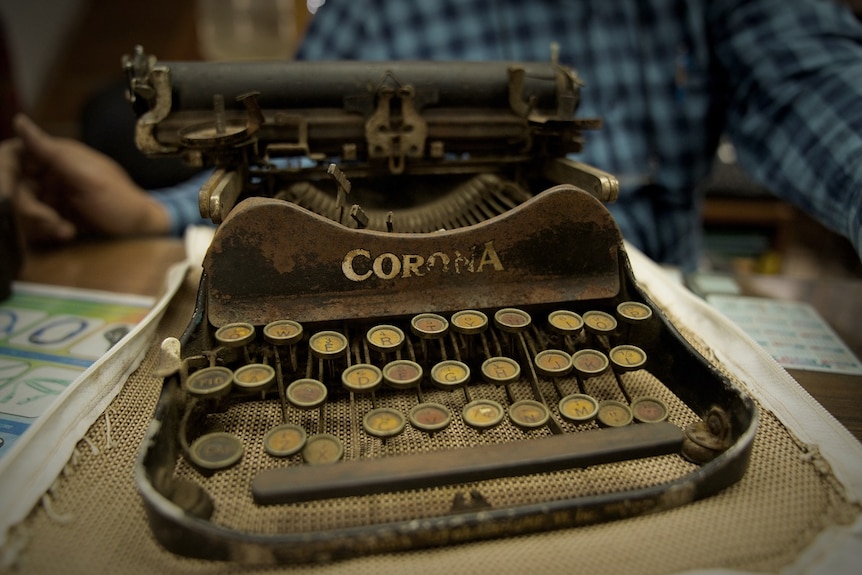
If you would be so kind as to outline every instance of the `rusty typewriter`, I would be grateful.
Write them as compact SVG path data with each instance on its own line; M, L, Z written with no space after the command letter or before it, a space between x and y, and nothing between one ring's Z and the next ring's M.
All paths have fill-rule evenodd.
M740 479L746 471L758 418L753 402L687 343L636 282L617 226L605 206L618 195L615 177L569 158L584 146L583 132L600 128L600 121L577 117L581 81L573 70L557 64L506 62L161 62L139 49L123 60L137 117L136 145L147 154L181 156L213 173L199 191L200 213L218 225L204 262L194 314L181 338L164 340L159 368L164 387L136 467L136 479L155 537L169 550L182 555L256 563L319 561L571 527L667 510L714 494Z

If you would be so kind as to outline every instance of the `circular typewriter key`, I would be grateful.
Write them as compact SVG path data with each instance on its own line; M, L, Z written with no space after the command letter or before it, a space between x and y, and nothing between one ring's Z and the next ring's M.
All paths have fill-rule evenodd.
M411 320L411 330L414 335L423 339L438 339L444 336L448 329L450 323L445 318L437 314L429 313L415 315Z
M493 400L487 399L479 399L466 404L462 411L462 417L465 423L477 429L485 429L495 426L501 422L504 416L505 411L499 403Z
M531 429L537 428L545 425L548 421L550 417L549 411L545 405L535 400L521 400L512 404L508 409L509 417L514 424L522 428Z
M366 337L370 347L375 350L382 353L394 352L401 348L405 341L405 336L403 331L398 327L391 325L377 325L368 330Z
M462 387L468 383L470 379L470 370L468 366L462 362L454 360L445 360L434 365L431 370L430 374L433 383L444 389L453 389Z
M303 459L306 463L313 464L323 464L336 462L343 456L344 450L343 444L340 439L330 434L317 434L308 438L302 452Z
M271 455L277 457L286 457L294 454L300 451L305 445L307 438L305 430L300 426L289 424L284 424L276 427L267 432L263 440L265 451Z
M311 351L316 357L326 360L330 360L342 357L346 353L348 346L348 340L343 334L333 331L322 331L314 334L309 338L309 346Z
M241 441L236 435L225 432L216 432L203 435L196 439L189 448L189 456L193 464L201 468L211 470L217 470L224 469L233 465L239 461L243 454L244 449Z
M371 364L366 364L354 364L343 371L341 377L343 386L351 392L362 393L372 392L380 386L383 380L383 375L381 369Z
M562 335L577 336L583 330L584 324L583 318L577 313L566 310L556 310L549 314L548 319L550 326L558 333Z
M293 381L287 388L286 392L287 398L293 405L302 409L312 409L318 407L324 403L328 395L328 391L325 385L317 379L304 378Z
M411 424L418 429L427 432L433 432L441 430L447 427L451 421L451 412L446 406L436 403L420 403L413 407L408 416Z
M629 406L622 402L614 400L607 400L600 402L597 415L597 419L600 425L607 427L622 427L630 424L633 419L632 411Z
M386 364L382 370L384 381L390 386L397 389L409 389L418 385L423 377L423 370L421 365L413 361L407 360L395 360Z
M242 347L254 340L255 334L254 326L248 323L241 323L231 323L221 327L216 331L215 336L216 340L228 347Z
M476 310L464 310L454 313L451 317L452 328L457 332L466 335L473 335L481 333L488 327L488 318L484 313Z
M291 345L300 341L303 335L303 326L296 321L286 320L276 320L265 325L263 329L264 340L274 345Z
M379 408L371 410L363 417L363 427L368 434L382 438L392 437L401 433L406 425L406 420L403 414L396 410L388 408Z
M531 316L526 312L522 310L514 308L504 308L497 311L494 316L494 322L496 327L502 331L509 333L519 333L528 328L531 322Z
M591 333L598 335L608 335L613 333L617 327L617 320L611 315L601 311L592 310L584 313L583 318L586 329Z
M652 315L652 309L645 304L633 301L626 301L617 305L617 314L622 322L633 324L649 319Z
M598 402L591 396L584 394L576 393L563 397L559 403L559 410L562 416L573 422L580 423L592 420L597 414L599 407Z
M519 364L513 359L506 357L493 357L484 361L481 367L482 375L486 382L498 385L506 385L515 382L519 379L521 371Z
M275 371L270 365L255 363L244 365L236 370L233 375L233 382L235 387L247 392L253 392L266 390L272 384L275 379Z
M639 347L632 345L620 345L611 349L608 355L610 361L615 369L619 372L633 371L642 368L646 361L646 353Z
M587 378L598 376L606 372L609 366L609 361L606 355L598 350L590 349L583 349L576 352L572 355L572 362L574 370L582 377Z
M564 376L571 372L573 367L572 358L568 353L557 350L549 349L538 353L534 359L534 363L538 372L543 376L556 378Z
M185 390L192 395L200 397L214 398L221 397L229 393L232 387L234 379L232 371L228 368L221 366L206 367L194 372L187 377L184 383Z
M634 400L631 405L631 411L635 420L642 423L654 423L666 420L668 416L668 409L666 404L660 399L651 397L641 397Z

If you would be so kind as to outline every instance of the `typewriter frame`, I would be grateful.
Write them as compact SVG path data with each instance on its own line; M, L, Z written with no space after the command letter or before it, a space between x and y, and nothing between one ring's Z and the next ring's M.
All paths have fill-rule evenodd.
M663 313L638 286L616 224L600 201L614 201L619 185L612 176L566 158L583 147L580 131L598 128L600 121L575 118L581 81L573 71L553 63L471 63L450 67L445 63L321 63L310 69L299 63L226 64L222 63L171 63L160 65L140 49L123 63L130 80L130 95L138 111L136 145L148 155L181 155L193 163L217 166L216 172L200 191L200 213L219 225L202 272L194 313L178 344L183 356L197 353L213 341L216 327L254 313L255 298L267 303L251 321L257 328L274 319L293 318L292 301L304 301L301 314L314 314L315 294L290 282L291 274L261 264L260 254L291 254L292 242L270 238L271 231L310 221L314 231L340 229L385 247L384 232L347 228L274 196L276 175L284 182L337 180L340 210L350 183L337 172L327 174L321 160L335 156L351 165L351 177L378 179L396 175L465 175L489 172L530 182L536 196L502 214L460 230L418 235L439 238L469 238L474 249L481 232L520 218L533 219L538 230L553 213L566 212L545 232L589 245L556 269L536 300L530 294L531 272L518 277L518 265L507 279L517 305L596 301L605 306L631 300L646 304L653 311L646 336L647 369L707 424L719 418L723 446L687 475L651 487L497 508L455 500L449 513L433 517L302 532L258 533L229 528L210 521L213 501L195 482L175 476L176 462L184 455L179 439L190 399L176 370L166 375L158 403L135 466L135 477L155 538L168 550L185 556L250 563L314 562L578 526L666 510L715 494L740 479L747 469L759 416L753 401L686 342ZM351 318L346 300L353 296L379 310L391 303L400 317L418 311L409 305L410 291L361 289L347 281L349 292L334 305ZM273 170L270 156L307 156L318 163L312 170ZM261 281L249 292L230 279L231 274L259 278L287 277L277 292L269 291L273 281ZM469 297L468 307L490 310L492 301ZM447 313L459 307L438 298L436 310ZM516 245L525 269L537 262ZM311 264L296 275L318 277ZM402 232L390 236L410 243L416 239ZM539 241L538 251L553 251L551 245ZM330 277L321 281L330 287L339 283Z

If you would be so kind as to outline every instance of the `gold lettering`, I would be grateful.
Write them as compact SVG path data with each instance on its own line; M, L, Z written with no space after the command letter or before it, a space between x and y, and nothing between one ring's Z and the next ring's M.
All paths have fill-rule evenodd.
M446 254L438 251L433 254L428 258L427 263L427 267L429 270L436 267L436 262L439 257L442 263L442 272L448 272L449 268L450 261L450 257Z
M363 274L357 274L353 266L353 260L360 256L364 257L370 260L370 252L363 249L355 249L349 251L345 256L342 262L342 271L346 278L352 281L357 282L363 281L372 275L372 271L370 270Z
M385 253L378 256L375 259L372 267L375 275L382 279L392 279L399 275L401 271L401 261L395 254ZM385 272L384 264L387 260L389 263L389 271Z
M476 271L481 272L484 266L489 264L493 266L494 270L501 271L504 269L503 265L493 246L493 241L489 241L484 244L484 250L481 257Z
M403 255L403 272L402 277L408 277L412 274L418 276L424 275L419 269L425 262L424 258L418 255L408 254Z
M347 279L356 282L362 282L374 276L383 280L392 280L400 275L404 278L413 277L421 277L436 269L443 273L481 272L485 267L490 267L497 272L505 269L499 256L494 248L493 241L488 241L483 244L482 256L478 256L478 246L473 247L469 258L458 250L454 250L449 254L439 251L433 253L426 258L417 254L396 254L387 252L373 257L369 250L359 248L348 251L341 262L342 272Z

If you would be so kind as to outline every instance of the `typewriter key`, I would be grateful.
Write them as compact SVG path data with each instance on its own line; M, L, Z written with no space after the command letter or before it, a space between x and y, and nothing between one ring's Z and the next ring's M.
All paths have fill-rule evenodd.
M474 310L461 310L452 315L451 320L452 327L457 332L466 335L473 335L481 333L488 327L488 318L484 313Z
M481 367L482 375L486 382L498 385L506 385L518 381L521 371L520 365L513 359L506 357L493 357L484 361Z
M616 371L621 372L633 371L642 368L646 361L647 357L645 352L639 347L632 345L620 345L611 349L608 355L611 363Z
M216 340L228 347L241 347L251 342L255 336L255 331L254 326L248 323L230 323L218 329L215 334Z
M293 381L287 388L286 393L288 399L293 405L302 409L312 409L318 407L324 403L327 397L328 392L326 387L323 383L315 379L306 378Z
M521 400L512 404L508 409L509 417L514 424L522 428L531 429L537 428L545 425L548 421L550 417L549 411L545 405L535 400Z
M284 424L271 429L264 437L263 441L265 451L271 455L277 457L286 457L294 454L300 451L305 445L307 438L305 430L300 426L289 424Z
M647 320L652 316L652 309L648 306L642 303L633 301L626 301L617 305L617 314L621 321L632 324Z
M184 382L184 388L189 394L200 397L213 398L221 397L229 393L233 384L233 372L228 368L221 366L209 366L201 369L191 374Z
M543 376L555 378L564 376L570 373L573 367L572 358L568 353L557 350L549 349L541 352L536 355L534 359L534 363L538 372Z
M338 461L343 456L344 450L343 444L340 439L330 434L317 434L308 438L302 452L303 459L306 463L313 464L319 464L332 463Z
M348 340L343 334L333 331L323 331L313 334L309 339L309 346L312 353L317 357L321 359L328 360L336 359L345 355L348 347Z
M235 386L243 391L249 392L264 391L272 384L275 378L275 370L270 365L255 363L245 365L237 369L233 375L233 382Z
M418 385L423 377L423 370L421 365L413 361L407 360L395 360L386 364L382 370L384 381L390 386L397 389L409 389Z
M526 312L522 310L514 308L505 308L497 311L494 316L494 322L496 327L502 331L510 333L519 333L528 328L531 322L531 316Z
M505 412L502 406L498 402L488 399L479 399L466 404L462 410L462 417L465 423L477 429L485 429L495 426L501 422L504 416Z
M600 425L607 427L622 427L630 424L633 419L632 411L629 406L622 402L614 400L605 400L600 403L597 415L597 419Z
M438 339L444 336L448 329L449 323L445 318L437 314L429 313L415 315L411 320L411 330L414 335L423 339Z
M378 325L369 329L366 335L367 340L371 348L382 353L393 352L401 348L405 341L405 335L401 329L392 325Z
M668 409L666 404L660 399L651 397L641 397L634 400L631 405L631 410L635 420L642 423L654 423L666 420L668 415Z
M274 345L291 345L300 341L303 335L303 326L296 321L286 320L276 320L265 325L263 329L264 340Z
M583 313L583 320L587 331L595 335L610 335L617 329L617 320L611 315L601 311L592 310Z
M451 412L446 406L436 403L420 403L413 407L408 416L411 424L418 429L427 432L433 432L441 430L447 427L451 421Z
M235 435L225 432L215 432L202 435L193 442L189 450L189 456L193 464L203 469L214 470L224 469L233 465L242 457L244 449L241 440Z
M455 389L466 385L470 379L470 370L468 366L462 362L454 360L445 360L434 365L430 373L432 381L439 387L445 389Z
M577 336L582 332L584 325L584 320L579 314L566 310L556 310L549 314L548 319L550 326L558 333L565 336Z
M597 415L599 404L593 397L580 393L576 393L563 397L559 403L559 410L562 416L573 422L580 423L592 420Z
M604 373L609 368L609 361L606 355L598 350L590 349L583 349L576 352L572 355L572 361L573 367L577 374L584 378L588 378L598 376Z
M381 369L371 364L366 364L355 364L345 369L342 373L341 377L343 386L351 392L361 393L372 392L382 384L383 376Z
M377 408L367 413L363 419L363 427L367 433L376 437L385 438L391 437L400 434L403 430L406 424L406 420L403 414L396 410L388 408Z

